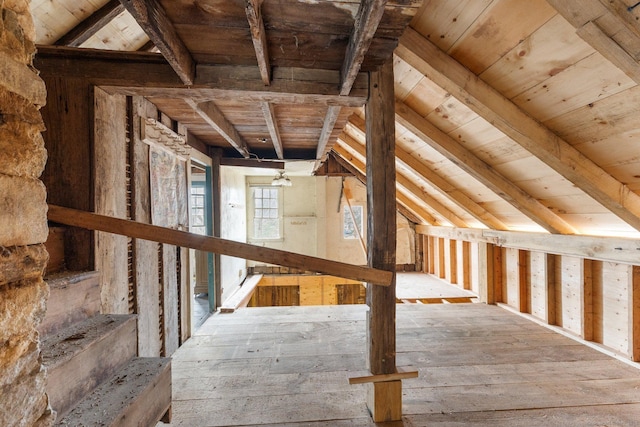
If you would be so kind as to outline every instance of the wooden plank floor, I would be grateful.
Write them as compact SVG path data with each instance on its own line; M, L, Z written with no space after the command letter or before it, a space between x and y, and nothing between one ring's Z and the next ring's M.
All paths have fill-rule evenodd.
M420 370L420 377L403 381L403 422L387 425L400 426L640 426L640 371L628 365L498 307L475 304L408 305L398 304L398 366L410 365ZM364 403L367 385L348 385L347 377L365 375L365 305L272 308L246 308L230 314L212 316L173 357L173 426L324 426L350 427L373 426Z

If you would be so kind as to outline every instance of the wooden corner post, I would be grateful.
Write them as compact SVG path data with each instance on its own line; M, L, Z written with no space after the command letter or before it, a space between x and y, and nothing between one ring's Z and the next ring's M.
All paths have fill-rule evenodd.
M370 75L370 98L365 107L366 121L366 159L368 226L368 266L395 272L396 257L395 119L393 62L390 60ZM392 285L387 287L368 285L367 290L367 302L369 306L367 324L369 367L372 375L396 374L396 294L394 273ZM368 400L368 405L375 422L400 420L402 416L402 389L400 380L371 382Z

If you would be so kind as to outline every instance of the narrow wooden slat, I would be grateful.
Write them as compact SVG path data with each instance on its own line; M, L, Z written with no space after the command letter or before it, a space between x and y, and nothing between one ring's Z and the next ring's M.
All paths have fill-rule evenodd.
M323 126L320 137L318 142L316 154L316 159L321 160L325 157L327 152L330 147L328 143L332 133L341 110L341 107L337 106L332 106L328 108L324 121Z
M155 0L120 0L123 5L135 19L150 39L169 63L185 85L190 85L194 83L195 75L195 63L190 53L178 35L173 25L168 18L162 6Z
M273 104L268 102L261 102L261 106L266 123L271 137L272 143L276 152L278 158L283 160L284 156L283 151L283 146L277 122L276 118Z
M406 379L412 378L416 378L420 375L418 371L410 371L406 368L398 367L396 373L388 374L383 374L367 376L355 377L349 378L349 384L361 384L378 382L382 382Z
M262 6L263 0L246 0L245 12L248 20L251 32L251 35L262 80L265 85L269 85L271 80L271 73L266 33L262 16Z
M126 10L119 0L110 0L103 6L84 20L55 42L56 45L78 47L99 31L121 13Z
M247 278L244 282L220 307L220 313L232 313L239 308L246 307L254 291L258 284L262 279L263 275L254 275Z
M474 111L532 154L616 215L635 228L640 230L640 196L615 178L549 129L529 115L482 80L417 32L409 27L402 37L396 54Z
M402 125L415 135L419 137L442 155L486 186L506 201L519 210L533 221L551 233L570 234L575 234L576 230L545 206L518 187L510 180L499 173L453 138L440 130L405 104L397 101L396 106L396 118Z
M387 0L363 0L360 5L354 24L354 29L350 37L341 71L341 77L340 94L345 96L349 94L369 47L384 13Z
M189 98L185 98L185 102L190 105L192 109L234 147L243 157L247 158L249 157L248 146L244 138L240 135L231 122L229 122L222 112L213 101L199 103Z
M387 287L393 283L395 276L392 272L380 269L358 266L285 251L212 237L198 235L182 231L100 215L54 205L49 205L48 217L50 221L77 227L123 235L141 239L184 247L246 259L296 268L307 271L313 271L350 279L368 282Z

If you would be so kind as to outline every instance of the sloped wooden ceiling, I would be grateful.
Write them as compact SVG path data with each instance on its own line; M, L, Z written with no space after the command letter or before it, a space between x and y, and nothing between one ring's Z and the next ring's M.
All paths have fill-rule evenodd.
M454 226L537 231L556 233L640 236L640 119L637 113L639 102L640 10L631 0L425 0L418 10L419 1L388 2L358 71L372 69L389 53L406 22L413 20L401 39L393 57L396 83L396 152L398 200L408 214L420 222ZM195 62L251 67L253 80L280 86L290 72L304 70L294 78L324 71L328 73L345 67L348 45L357 36L359 0L283 1L158 0L176 33ZM321 106L261 98L252 103L232 97L191 101L157 92L149 98L209 146L229 147L229 139L211 125L212 118L223 116L225 124L237 132L247 151L271 158L322 157L329 150L355 173L364 172L364 112L355 101L367 83L359 78L345 92L345 79L336 74L322 77L349 100L340 107L324 100ZM37 1L32 1L39 43L52 44L79 28L92 28L92 34L78 46L122 50L151 49L144 31L116 1ZM122 1L126 8L157 3L150 1ZM116 17L90 27L91 21L110 13Z

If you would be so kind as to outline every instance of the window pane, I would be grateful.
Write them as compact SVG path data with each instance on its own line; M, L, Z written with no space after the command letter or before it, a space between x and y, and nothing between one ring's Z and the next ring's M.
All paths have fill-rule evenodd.
M263 199L259 198L258 198L256 199L255 200L255 208L262 208L263 203Z
M261 198L262 196L262 188L255 188L254 191L254 197L257 198Z
M256 218L262 218L262 209L255 209L254 216Z
M274 209L269 209L269 213L268 218L278 218L278 211Z
M270 202L268 207L273 209L277 209L278 207L278 203L277 199L270 199L269 202Z
M278 190L276 189L269 189L270 193L270 198L273 198L277 200L278 192Z

